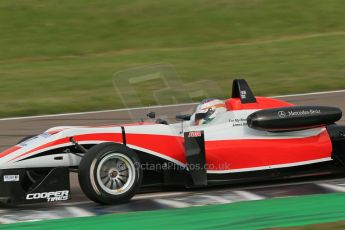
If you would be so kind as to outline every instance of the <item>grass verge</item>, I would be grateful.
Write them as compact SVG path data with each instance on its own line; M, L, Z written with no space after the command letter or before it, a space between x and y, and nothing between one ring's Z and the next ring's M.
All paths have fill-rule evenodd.
M187 95L176 102L181 103L189 100L190 85L196 85L207 90L207 85L197 82L203 80L211 80L220 89L211 92L208 96L217 97L229 96L232 80L239 76L247 78L257 94L270 95L340 89L345 88L345 26L343 22L345 18L345 7L342 0L321 1L323 0L289 1L259 0L229 1L192 0L187 2L181 0L149 1L118 1L106 0L101 2L74 0L76 1L50 1L30 0L19 2L5 0L0 2L0 99L0 117L120 108L125 104L114 87L113 82L114 73L129 68L160 63L170 64L175 67L185 87L173 86L170 93L177 92ZM140 100L130 101L131 106L166 104L169 100L156 100L153 93L166 86L163 80L147 82L134 88ZM201 99L205 95L195 94L194 101Z

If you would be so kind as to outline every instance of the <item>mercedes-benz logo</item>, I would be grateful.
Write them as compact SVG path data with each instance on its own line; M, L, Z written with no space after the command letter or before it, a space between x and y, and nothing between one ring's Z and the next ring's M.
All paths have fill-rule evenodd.
M286 117L286 113L284 111L280 111L279 110L278 115L280 118L285 118Z

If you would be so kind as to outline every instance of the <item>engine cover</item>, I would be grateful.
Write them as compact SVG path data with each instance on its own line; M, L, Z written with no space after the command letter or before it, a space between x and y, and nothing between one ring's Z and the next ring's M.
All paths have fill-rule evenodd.
M271 109L266 109L255 112L247 117L247 122L249 127L255 129L259 130L272 131L293 131L312 128L333 124L335 122L341 119L342 115L342 111L338 108L334 107L318 106L292 106L290 107L286 107Z

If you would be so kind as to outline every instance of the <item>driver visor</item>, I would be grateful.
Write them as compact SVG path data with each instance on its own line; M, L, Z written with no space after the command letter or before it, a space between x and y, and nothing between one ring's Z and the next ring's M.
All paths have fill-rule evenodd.
M195 120L198 120L205 119L207 115L207 112L203 113L199 113L195 114Z

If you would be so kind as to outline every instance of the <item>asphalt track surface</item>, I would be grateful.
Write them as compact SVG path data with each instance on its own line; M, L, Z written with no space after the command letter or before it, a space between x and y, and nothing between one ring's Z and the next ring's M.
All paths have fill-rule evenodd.
M338 177L311 178L306 181L302 180L246 185L231 186L227 187L197 190L172 190L143 193L136 196L129 206L118 206L118 208L102 207L91 202L84 196L80 189L76 174L71 174L71 180L72 200L66 203L57 204L57 207L69 207L76 216L83 216L92 215L87 211L91 209L101 213L107 213L146 210L152 210L162 208L177 208L195 204L199 205L213 203L228 203L234 200L252 200L263 199L285 194L287 196L319 193L340 192L345 192L345 179ZM0 151L1 151L15 144L23 137L40 133L49 128L56 126L81 125L92 126L112 124L125 123L146 119L146 114L151 111L155 111L158 118L161 118L173 121L176 114L187 114L192 112L195 106L187 103L186 105L162 106L150 108L142 108L114 111L107 111L94 113L62 115L42 117L37 117L14 119L0 119ZM322 105L339 107L345 112L345 92L332 92L332 93L305 95L302 96L294 95L278 98L298 105ZM1 219L4 214L11 214L12 210L0 210L0 223L7 223ZM43 211L52 206L42 205L31 207ZM36 218L26 216L23 220L31 220ZM345 125L345 116L339 123ZM19 208L25 213L26 207ZM15 218L12 222L21 221ZM152 204L152 200L158 201ZM60 212L69 213L65 210ZM77 207L85 207L80 209Z

